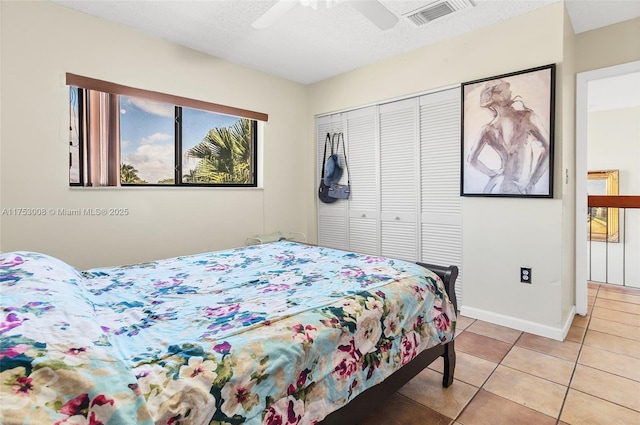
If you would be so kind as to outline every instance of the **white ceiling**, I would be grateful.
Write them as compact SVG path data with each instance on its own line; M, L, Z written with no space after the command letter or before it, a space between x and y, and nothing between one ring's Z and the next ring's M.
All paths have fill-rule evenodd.
M319 0L316 10L298 4L267 29L255 29L250 24L275 4L276 0L188 0L170 1L148 0L52 0L57 3L191 48L217 57L304 84L316 82L426 45L435 43L557 2L562 0L472 0L476 6L441 18L419 28L402 16L435 0L380 0L383 5L401 19L392 29L381 31L345 1L327 9L324 0ZM579 33L640 16L640 0L566 0L566 4L575 32Z

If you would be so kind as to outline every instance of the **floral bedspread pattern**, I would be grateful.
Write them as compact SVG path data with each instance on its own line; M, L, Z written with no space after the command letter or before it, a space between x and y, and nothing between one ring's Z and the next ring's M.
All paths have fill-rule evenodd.
M0 343L0 422L4 424L208 424L315 424L366 389L380 382L425 349L453 339L456 315L438 276L412 263L283 241L275 243L182 257L129 266L80 271L57 259L39 253L17 252L0 255L1 306Z

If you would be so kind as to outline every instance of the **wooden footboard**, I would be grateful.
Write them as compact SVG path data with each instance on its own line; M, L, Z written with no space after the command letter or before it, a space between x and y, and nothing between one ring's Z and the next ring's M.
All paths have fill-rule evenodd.
M450 266L446 267L425 263L417 262L417 264L430 270L436 273L442 280L445 286L445 289L457 312L458 310L457 299L455 291L455 285L457 277L459 272L458 267L454 266Z
M452 384L456 360L454 340L444 345L438 345L422 352L411 361L395 372L383 382L368 389L356 397L345 406L326 417L320 424L325 425L345 425L357 423L371 413L372 407L381 405L398 390L439 357L443 357L444 361L443 380L443 386L448 387ZM454 266L446 267L418 262L418 264L435 272L443 281L447 293L457 312L457 301L455 291L455 282L458 275L458 268Z
M446 292L454 306L456 311L458 311L457 299L455 289L455 284L459 271L456 266L445 267L436 265L418 262L418 264L435 272L442 280L445 286ZM444 360L443 377L443 387L449 387L453 382L453 378L455 367L456 357L454 347L454 340L444 345L445 352L443 355Z

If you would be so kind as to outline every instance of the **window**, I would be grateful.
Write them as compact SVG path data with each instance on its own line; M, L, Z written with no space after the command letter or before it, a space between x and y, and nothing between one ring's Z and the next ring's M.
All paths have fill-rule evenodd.
M79 109L78 104L78 90L71 87L70 94L70 128L69 144L70 148L69 157L69 165L70 169L69 178L70 184L74 185L78 185L81 183L80 176L80 169L82 168L80 164L80 159L82 156L80 148L80 138L79 117L78 113Z
M264 114L138 89L67 74L67 82L70 86L70 165L69 181L71 186L216 186L257 187L257 122L268 118Z
M256 151L255 144L256 122L248 119L211 113L189 108L182 108L182 156L183 160L182 169L187 171L182 177L183 183L192 184L202 183L207 184L223 184L246 183L252 181L255 173L255 167L253 159Z
M176 124L176 106L127 96L119 96L120 126L120 183L124 185L129 184L175 184Z

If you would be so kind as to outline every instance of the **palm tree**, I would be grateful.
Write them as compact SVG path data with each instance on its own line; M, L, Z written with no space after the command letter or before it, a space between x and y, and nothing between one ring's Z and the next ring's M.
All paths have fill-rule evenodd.
M121 183L131 183L146 184L147 182L143 180L137 175L138 171L131 164L121 163L120 176Z
M206 183L206 181L201 181L196 174L196 170L194 169L190 169L188 174L184 174L181 180L185 183Z
M187 150L186 155L200 160L196 166L195 170L191 170L189 177L184 181L203 183L249 183L251 179L251 159L252 155L251 148L251 120L242 118L229 127L218 127L211 129L199 144Z

